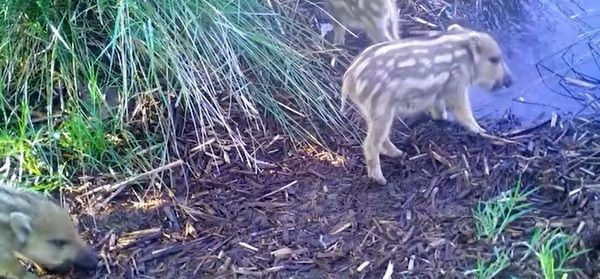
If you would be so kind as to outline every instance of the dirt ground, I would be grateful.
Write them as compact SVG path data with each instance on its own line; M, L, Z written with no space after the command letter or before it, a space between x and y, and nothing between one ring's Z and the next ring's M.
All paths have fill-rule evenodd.
M271 142L259 158L265 162L262 173L256 175L239 162L221 163L218 171L207 166L219 162L204 154L190 154L187 161L193 172L185 173L167 189L157 187L150 183L126 188L117 196L113 190L84 195L85 188L67 195L75 208L83 231L103 257L104 267L92 274L72 274L71 278L381 278L390 260L395 266L394 278L463 278L465 271L475 268L477 257L490 258L490 244L475 238L472 211L476 202L490 199L511 188L521 175L524 187L542 187L530 199L536 215L527 216L513 225L504 242L522 241L535 227L558 226L573 234L583 222L582 243L593 249L598 248L600 213L596 171L600 158L599 123L591 121L546 121L524 130L510 116L505 119L479 122L498 135L512 131L511 138L523 145L495 142L466 134L454 123L422 120L410 131L396 121L393 141L409 155L403 159L383 158L383 170L389 185L379 186L368 180L359 144L337 143L338 156L317 150L293 151L285 138ZM581 270L575 278L594 278L598 276L598 263L594 251L572 263ZM535 279L531 273L534 262L515 263L503 274ZM115 196L103 207L97 207L111 195ZM370 263L361 272L356 269L365 262Z

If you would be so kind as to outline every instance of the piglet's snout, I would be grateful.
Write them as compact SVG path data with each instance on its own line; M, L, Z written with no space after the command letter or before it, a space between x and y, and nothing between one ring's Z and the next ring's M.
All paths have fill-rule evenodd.
M514 83L514 79L512 73L506 64L504 64L504 77L502 83L503 83L502 85L507 88L512 86Z
M75 260L74 264L77 269L84 270L93 270L97 268L99 261L96 254L91 250L91 249L87 248L86 249L82 249L78 255L76 260Z
M503 78L495 83L492 89L492 91L496 91L501 89L510 87L514 84L514 80L511 74L505 74Z
M514 84L514 80L511 74L506 74L504 77L503 82L503 86L507 88L512 86Z

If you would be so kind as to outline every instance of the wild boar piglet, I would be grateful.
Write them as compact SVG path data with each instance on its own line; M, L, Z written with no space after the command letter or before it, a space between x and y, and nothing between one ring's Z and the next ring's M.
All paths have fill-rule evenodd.
M92 250L82 239L76 230L66 210L51 200L36 192L19 189L4 183L0 181L0 278L16 279L29 278L38 278L38 276L26 270L19 262L17 256L26 259L52 272L63 273L73 268L83 270L95 269L99 262L96 255Z
M475 120L470 105L468 93L471 86L477 86L490 92L513 85L512 75L504 60L500 46L488 33L475 31L456 24L434 36L384 42L370 46L356 57L343 76L342 93L342 111L347 97L354 103L367 123L367 134L363 142L363 150L369 177L380 184L386 184L386 180L382 174L379 156L381 154L393 157L401 157L404 152L398 149L389 139L389 132L395 117L407 117L428 111L433 119L447 119L447 110L452 113L456 121L468 131L476 134L485 133Z
M364 30L367 36L375 43L399 39L399 21L397 5L395 0L328 0L328 11L333 17L334 44L345 45L345 27L350 30L355 29Z

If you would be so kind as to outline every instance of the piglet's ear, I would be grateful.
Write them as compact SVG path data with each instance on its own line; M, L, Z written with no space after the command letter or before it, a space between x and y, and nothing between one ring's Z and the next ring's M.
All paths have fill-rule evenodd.
M32 231L31 222L31 217L21 212L12 212L9 216L9 221L12 232L14 233L19 244L25 244L29 238Z
M482 50L483 39L480 35L476 34L472 34L469 38L467 45L467 47L472 55L475 62L476 63L478 62L481 56Z
M454 32L458 31L462 31L465 30L463 27L458 24L453 24L449 26L448 25L447 31Z

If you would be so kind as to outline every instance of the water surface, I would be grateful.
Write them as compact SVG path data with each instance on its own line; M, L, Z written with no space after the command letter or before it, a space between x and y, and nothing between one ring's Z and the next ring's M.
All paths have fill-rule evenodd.
M476 27L491 32L500 42L506 53L508 64L517 80L514 86L491 95L474 88L471 99L476 116L485 116L500 117L509 109L526 123L539 116L548 117L553 111L562 114L572 114L592 112L594 103L600 90L586 87L595 85L600 88L600 63L598 59L600 55L600 0L581 0L563 1L536 0L510 1L487 1L479 2L469 9L473 10L471 22ZM565 76L577 81L586 81L585 86L566 83ZM498 8L503 8L501 13L496 12Z

